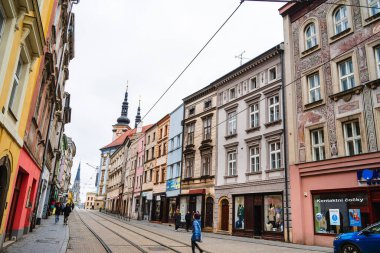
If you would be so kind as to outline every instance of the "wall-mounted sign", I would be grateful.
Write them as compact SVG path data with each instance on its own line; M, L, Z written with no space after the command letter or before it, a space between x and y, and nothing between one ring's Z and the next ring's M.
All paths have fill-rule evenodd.
M167 192L168 191L176 190L180 189L180 178L174 178L176 179L167 180L166 185Z
M330 223L330 225L338 225L339 227L340 223L340 218L339 209L329 209Z
M360 209L349 209L349 216L350 226L356 226L361 227L361 214Z

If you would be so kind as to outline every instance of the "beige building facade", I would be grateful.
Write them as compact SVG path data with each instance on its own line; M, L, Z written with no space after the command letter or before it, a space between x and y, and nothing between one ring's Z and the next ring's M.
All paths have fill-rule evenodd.
M95 209L95 203L96 193L92 192L88 192L87 194L86 192L86 200L84 204L84 208L87 209Z

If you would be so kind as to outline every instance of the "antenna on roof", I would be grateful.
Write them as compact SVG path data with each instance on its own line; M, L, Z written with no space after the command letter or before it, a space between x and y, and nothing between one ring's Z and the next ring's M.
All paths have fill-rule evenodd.
M242 54L246 53L245 49L244 51L236 56L234 57L240 59L240 67L243 63L243 59L249 59L242 56L244 55Z

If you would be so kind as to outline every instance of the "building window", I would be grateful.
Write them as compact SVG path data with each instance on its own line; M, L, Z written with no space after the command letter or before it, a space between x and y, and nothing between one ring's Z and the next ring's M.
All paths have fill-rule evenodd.
M320 100L321 98L321 89L320 84L319 73L315 73L313 74L308 76L307 81L308 79L309 93L309 103L312 103Z
M2 34L4 29L5 21L5 15L3 13L1 6L0 7L0 40L1 42Z
M166 171L163 167L161 170L161 183L164 183L165 182L166 174L165 176Z
M20 58L17 64L16 70L14 76L13 82L13 86L11 92L11 94L9 102L9 107L14 114L17 114L18 104L15 100L16 97L19 97L18 93L22 92L21 91L21 85L20 83L22 66L22 62L21 58Z
M377 46L374 50L375 52L375 56L376 68L377 78L380 78L380 46L378 48Z
M189 178L193 177L193 170L194 162L194 158L188 158L187 157L186 162L185 178Z
M163 155L166 155L167 151L167 143L164 143L163 146Z
M150 134L148 137L148 143L147 144L151 143L150 142Z
M353 122L348 122L343 124L343 128L345 144L346 154L347 156L356 155L362 153L361 136L360 130L359 121L351 121Z
M188 113L190 117L191 116L195 114L195 107L191 108L190 108Z
M276 67L272 67L274 68L269 69L269 81L273 81L277 79L277 71Z
M348 18L347 11L347 7L343 5L344 6L340 6L334 13L334 24L335 34L338 34L344 31L349 28Z
M187 145L190 145L194 144L194 135L195 127L195 123L192 123L187 126Z
M305 29L305 45L306 50L311 48L317 45L317 37L316 28L314 23L310 23Z
M203 129L204 127L203 136L203 140L210 140L211 138L211 120L212 118L210 117L208 117L203 120Z
M312 157L313 161L317 161L324 160L325 158L325 153L324 138L324 134L323 129L319 129L311 131L312 152Z
M259 126L259 105L260 104L256 103L250 106L250 128L254 128Z
M355 85L354 74L353 63L351 58L349 59L344 61L338 64L339 72L339 77L341 90L344 91L353 88Z
M368 7L370 7L370 16L372 16L378 14L380 11L380 1L378 0L368 0Z
M153 169L150 169L149 178L149 182L152 182L153 178Z
M155 183L158 184L159 182L159 172L158 168L155 172Z
M207 155L202 155L202 174L200 175L205 176L210 175L211 163L211 155L209 154L205 154Z
M279 169L281 166L281 153L280 142L278 141L279 142L274 142L269 144L270 148L270 169Z
M256 77L252 77L250 80L250 90L256 89L257 87L257 78Z
M147 182L148 171L144 171L144 183L148 183Z
M236 134L237 128L237 119L236 112L230 112L232 113L228 113L227 118L228 118L227 127L227 135L232 135Z
M252 147L249 149L250 155L250 172L259 172L260 170L260 153L259 148L257 145L256 147Z
M159 139L162 139L163 137L163 129L161 127L160 132Z
M208 100L204 102L204 109L206 109L210 108L212 104L211 103L211 99L208 99Z
M158 147L158 157L160 157L162 152L162 149L160 144Z
M236 151L232 151L227 153L228 165L228 176L233 176L237 174L236 167L237 152Z
M153 134L153 141L155 141L155 131Z
M236 98L236 89L235 88L231 88L229 91L229 99L231 100Z
M152 153L151 151L152 155L152 159L156 158L155 157L155 147L152 147Z
M269 100L269 122L274 122L279 120L280 109L279 104L279 97L277 94L276 96L270 97Z

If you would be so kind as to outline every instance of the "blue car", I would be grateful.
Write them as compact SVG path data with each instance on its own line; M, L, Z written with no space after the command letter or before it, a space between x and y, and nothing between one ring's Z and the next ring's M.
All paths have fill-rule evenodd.
M380 253L380 222L378 222L364 229L359 232L347 233L341 234L336 237L334 241L334 253Z

